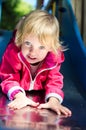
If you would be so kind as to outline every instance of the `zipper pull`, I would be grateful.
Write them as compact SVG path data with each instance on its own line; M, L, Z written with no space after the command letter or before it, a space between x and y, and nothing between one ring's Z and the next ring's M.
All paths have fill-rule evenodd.
M29 90L33 90L34 86L34 82L33 79L30 83L30 87Z

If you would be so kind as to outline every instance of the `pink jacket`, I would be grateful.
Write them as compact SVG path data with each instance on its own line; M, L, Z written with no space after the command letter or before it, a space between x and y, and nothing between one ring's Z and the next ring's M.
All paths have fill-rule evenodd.
M17 49L17 47L14 43L10 43L7 48L3 56L0 71L0 79L2 80L1 84L2 90L8 96L11 101L12 99L11 95L16 91L19 90L25 93L25 89L26 91L37 90L45 90L45 100L52 96L58 98L61 103L63 100L64 94L62 90L63 84L63 75L59 72L61 65L61 64L64 60L64 54L61 52L60 51L58 56L57 56L50 52L44 60L44 61L41 67L37 72L36 76L33 81L32 78L30 71L30 65L26 60L22 54L22 53L18 47Z

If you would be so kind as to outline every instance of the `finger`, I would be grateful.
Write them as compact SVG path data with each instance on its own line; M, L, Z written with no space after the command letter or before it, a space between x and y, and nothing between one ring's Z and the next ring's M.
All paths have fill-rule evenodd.
M72 114L72 112L67 108L65 106L62 110L62 112L63 114L71 116Z
M15 106L15 102L12 102L8 104L8 107L11 108Z
M26 105L15 101L12 101L12 102L8 104L8 107L11 109L19 109L25 106Z
M31 102L30 100L28 105L35 107L37 107L39 104L39 102L35 102L31 100Z
M61 115L61 111L59 109L55 109L57 110L53 110L59 115Z
M48 103L43 103L45 104L41 104L36 108L42 109L43 108L47 108L48 109L49 107Z
M38 103L32 103L31 106L36 107L40 104Z
M62 115L60 114L64 114L66 116L71 116L71 114L72 114L70 110L65 107L61 107L63 108L60 108L56 110L57 114Z

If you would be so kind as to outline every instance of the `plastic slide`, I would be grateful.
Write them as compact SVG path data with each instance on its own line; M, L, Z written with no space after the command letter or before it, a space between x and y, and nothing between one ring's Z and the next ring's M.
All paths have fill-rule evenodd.
M2 56L6 48L11 37L12 36L12 32L10 31L4 30L0 30L0 61L1 63Z
M73 126L77 126L81 128L81 129L85 127L86 127L86 113L85 115L86 107L86 71L86 49L84 45L83 41L80 34L76 19L74 15L74 13L72 7L71 0L61 0L63 1L63 5L61 7L57 5L58 6L57 9L58 11L56 12L60 11L60 33L61 39L66 47L67 45L68 50L64 52L65 54L65 61L62 66L61 71L63 73L64 77L64 90L65 96L63 104L65 104L67 107L71 109L73 114L69 121L68 123L67 121L67 125Z
M68 47L68 51L67 51L71 61L71 63L74 69L75 73L78 78L78 80L82 87L84 87L86 90L86 49L84 45L83 41L80 34L76 19L74 15L74 13L72 7L71 0L63 0L63 4L62 7L58 7L58 11L60 11L60 16L61 14L60 18L61 30L61 40L64 41L64 42L67 46Z

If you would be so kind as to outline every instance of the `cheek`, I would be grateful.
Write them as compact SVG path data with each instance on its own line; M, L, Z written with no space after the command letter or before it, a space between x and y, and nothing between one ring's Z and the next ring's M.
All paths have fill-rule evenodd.
M28 50L24 47L22 47L21 50L22 54L26 57L27 53L28 55Z
M47 56L48 52L44 51L44 53L43 51L39 57L42 59L43 59Z

